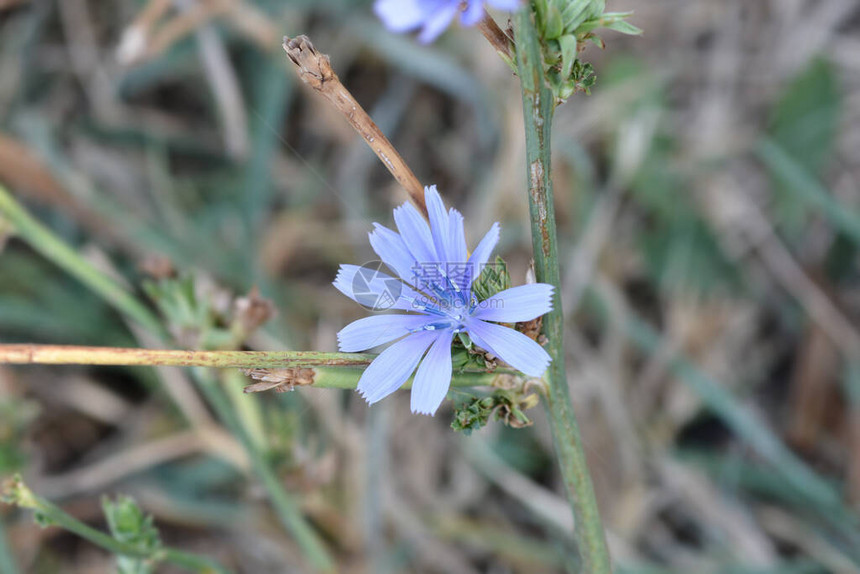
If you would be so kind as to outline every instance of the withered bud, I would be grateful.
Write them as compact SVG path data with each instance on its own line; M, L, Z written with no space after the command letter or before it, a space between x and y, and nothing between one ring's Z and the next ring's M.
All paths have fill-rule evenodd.
M234 302L233 309L233 321L235 326L245 335L250 335L260 327L275 316L277 311L274 305L271 301L260 296L258 288L254 287L246 296L237 298Z
M498 407L497 414L497 420L501 421L508 426L515 429L520 429L529 427L534 424L533 420L521 416L517 416L516 408L511 405L502 404ZM521 413L524 409L520 409Z
M526 271L525 280L525 284L533 284L537 282L536 277L534 260L531 260L528 268Z
M298 386L308 386L313 385L315 374L314 370L309 368L295 367L294 368L276 369L249 369L242 372L254 380L261 381L244 387L244 393L254 393L272 390L276 392L286 392L294 390Z
M325 83L337 78L331 66L330 58L326 54L321 54L316 50L308 37L303 34L294 38L284 37L283 47L288 56L296 66L300 78L307 84L317 90L322 90Z
M530 338L537 341L541 335L542 321L542 315L532 320L524 322L520 322L516 324L516 329Z

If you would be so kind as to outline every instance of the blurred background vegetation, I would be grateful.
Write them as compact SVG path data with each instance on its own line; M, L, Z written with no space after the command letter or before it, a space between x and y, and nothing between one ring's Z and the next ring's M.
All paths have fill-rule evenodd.
M616 0L610 10L634 9L642 38L605 33L606 50L591 45L582 56L596 66L597 82L589 96L575 95L557 114L553 155L568 329L569 379L615 560L620 572L859 572L860 464L860 8L854 0L650 0L632 3ZM455 28L431 47L385 32L367 1L209 0L0 0L0 182L97 270L118 280L162 317L171 342L142 329L0 225L0 341L119 346L335 350L337 330L366 313L329 286L339 263L374 259L365 237L372 221L389 224L391 208L406 197L346 123L297 81L280 47L282 35L308 34L426 185L436 183L448 202L464 212L472 246L494 220L503 223L501 251L517 284L523 282L530 258L521 108L517 81L477 31ZM554 465L548 426L536 409L533 427L512 430L496 422L468 437L452 431L450 405L431 418L410 415L405 393L369 409L354 392L307 389L292 393L242 396L243 375L162 369L0 367L0 475L22 472L33 490L97 529L116 531L102 511L101 495L130 494L153 520L163 543L216 559L231 570L250 573L311 571L306 557L281 526L250 468L248 444L254 445L336 558L338 572L558 573L575 560L571 519ZM39 529L29 515L4 506L0 572L111 572L116 557L58 528ZM244 424L240 441L201 393L217 376ZM278 311L264 327L237 323L243 309L260 306L254 286Z

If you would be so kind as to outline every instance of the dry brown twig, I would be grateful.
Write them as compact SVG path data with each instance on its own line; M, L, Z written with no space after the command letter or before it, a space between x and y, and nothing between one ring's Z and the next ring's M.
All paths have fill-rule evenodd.
M485 12L484 17L478 24L477 28L499 54L508 62L512 62L514 57L513 48L514 43L511 35L502 30L491 16Z
M424 188L406 163L376 124L340 81L332 67L329 57L317 51L307 36L302 35L295 38L284 37L283 47L288 56L296 67L300 79L322 96L340 112L373 150L389 171L407 192L412 200L426 216L427 212L424 200Z

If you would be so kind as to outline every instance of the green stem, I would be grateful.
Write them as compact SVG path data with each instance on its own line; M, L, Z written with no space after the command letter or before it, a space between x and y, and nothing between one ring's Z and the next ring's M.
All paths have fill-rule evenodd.
M555 287L554 308L544 319L544 330L549 342L547 348L552 360L548 373L549 386L545 403L553 434L557 454L568 497L573 510L578 541L585 571L589 574L611 573L611 564L597 502L595 497L578 427L572 407L566 377L563 337L563 316L560 293L560 277L551 175L550 135L554 106L554 95L546 83L541 49L530 9L521 9L516 17L517 64L522 87L526 142L531 222L536 278Z
M314 367L313 388L319 388L355 390L364 368L347 367ZM492 373L482 372L455 372L452 377L451 386L456 388L473 387L493 387L498 381L500 376L509 378L513 376L508 369L498 369ZM410 377L401 389L410 389L414 377ZM520 377L519 382L524 381Z
M218 415L241 441L249 456L254 472L267 491L271 502L282 523L293 536L299 545L307 555L310 562L317 571L331 573L336 571L334 563L321 541L303 516L298 503L286 492L261 451L257 448L248 432L242 424L227 396L223 391L215 377L205 370L195 369L195 376L202 390Z
M166 561L191 571L203 573L226 573L230 572L216 561L175 549L163 547L150 551L119 541L107 534L89 526L63 511L52 503L36 495L21 481L20 477L15 477L7 482L4 487L4 501L17 506L34 510L42 524L55 525L77 535L106 550L115 554L143 560Z
M0 212L12 225L16 233L32 247L46 258L79 280L134 321L153 333L164 334L161 322L143 305L120 284L103 274L95 267L80 256L46 227L33 218L11 195L4 187L0 184Z
M0 345L0 364L104 365L117 366L159 366L233 368L279 368L325 366L333 367L366 366L374 359L375 355L338 353L271 351L206 351L172 350L22 344L18 345Z
M223 387L228 399L235 409L239 420L248 434L249 438L256 448L264 452L268 451L269 445L265 428L263 412L260 397L250 396L244 393L243 388L247 383L247 379L241 372L234 370L223 371Z
M98 365L107 366L163 366L262 369L308 368L313 370L313 387L318 388L355 389L363 369L377 356L366 354L274 351L270 352L238 351L197 351L42 345L0 345L0 364ZM491 373L480 371L466 371L454 373L452 386L459 387L493 386L499 376L518 377L517 373L509 369L500 368ZM403 387L411 388L411 378ZM240 383L230 387L242 388Z

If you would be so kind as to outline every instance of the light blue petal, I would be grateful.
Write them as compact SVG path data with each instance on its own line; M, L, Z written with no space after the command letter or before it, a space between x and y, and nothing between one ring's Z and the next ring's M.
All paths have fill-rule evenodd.
M438 258L441 263L441 270L447 275L453 273L457 289L453 289L453 285L446 280L442 280L440 286L443 290L448 291L454 290L464 294L459 300L466 302L467 298L465 294L470 283L467 279L471 274L462 273L462 269L467 261L467 248L465 238L463 216L454 208L446 212L444 204L435 186L431 186L425 189L425 198L428 210L434 244Z
M483 2L480 0L470 0L466 9L461 16L461 23L465 26L470 27L475 25L482 19L484 15Z
M469 258L470 267L472 268L472 281L478 278L499 240L500 234L500 227L497 221L485 235L472 253Z
M449 237L448 244L449 246L448 261L456 263L466 263L468 256L468 252L465 235L464 226L464 220L462 215L458 210L451 208L448 213L449 223Z
M460 292L464 294L462 300L467 303L469 297L468 295L474 274L473 266L468 263L468 251L466 243L465 236L463 217L460 212L454 209L450 209L448 214L449 218L450 238L451 252L449 269Z
M383 22L388 29L395 32L404 32L418 28L424 22L425 18L420 0L377 0L374 4L374 10L377 15Z
M437 263L441 260L437 256L431 232L427 222L414 206L407 202L395 209L393 215L399 232L405 244L415 259L419 264Z
M438 9L430 18L425 21L422 31L418 37L419 41L423 43L429 43L436 39L449 25L459 10L459 2L454 1Z
M414 371L420 359L424 353L437 337L437 333L430 331L421 331L393 344L384 351L369 365L360 378L357 389L364 399L370 404L377 402L400 388Z
M411 409L413 413L433 415L444 399L449 389L452 375L452 365L451 346L453 338L453 330L438 331L438 337L419 366L413 384L411 394Z
M380 272L372 280L367 283L367 297L355 292L356 281L355 276L362 268L355 265L344 264L340 266L339 270L333 285L342 293L353 300L365 306L370 295L383 296L390 295L393 299L390 304L380 308L380 310L394 309L408 311L420 311L419 302L425 299L425 297L397 279ZM392 281L400 285L395 286Z
M489 351L516 369L530 376L539 377L545 372L551 360L550 356L538 343L521 333L510 328L472 318L467 321L466 326L468 333L473 341L479 346Z
M416 269L416 261L400 235L387 227L374 223L375 230L369 234L370 244L380 259L404 281L414 285L414 281Z
M425 188L425 201L427 208L431 227L432 237L437 257L437 261L450 261L450 255L451 251L449 247L450 232L449 231L449 221L444 204L439 194L435 185Z
M508 11L516 11L522 4L521 0L488 0L488 3L493 7L499 10Z
M343 352L359 352L385 344L400 338L422 328L433 321L433 318L423 315L395 315L376 315L363 318L353 322L345 327L337 334L339 350Z
M507 323L512 323L532 320L549 312L552 308L553 287L548 284L539 283L519 286L502 291L479 303L472 316L477 319Z

